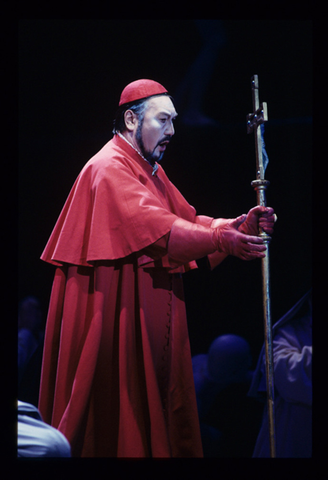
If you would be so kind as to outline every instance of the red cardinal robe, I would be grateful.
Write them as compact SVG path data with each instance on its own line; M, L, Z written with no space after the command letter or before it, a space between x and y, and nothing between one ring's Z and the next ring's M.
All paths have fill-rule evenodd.
M174 269L170 268L167 255L167 238L173 223L179 217L192 222L196 222L196 212L169 180L160 165L156 175L152 176L152 167L145 161L120 137L115 136L84 167L73 186L41 258L57 266L54 279L48 313L40 390L39 408L44 420L62 432L70 442L73 456L81 457L202 457L202 451L182 283L181 273L195 266L194 262Z

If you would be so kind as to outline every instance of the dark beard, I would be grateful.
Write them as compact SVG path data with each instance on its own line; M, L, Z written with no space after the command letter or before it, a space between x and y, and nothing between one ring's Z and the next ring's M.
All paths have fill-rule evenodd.
M159 157L158 157L154 154L154 150L152 151L147 151L145 148L142 138L141 129L142 131L143 118L142 120L138 126L136 134L136 139L140 152L152 167L154 167L156 161L159 162L162 160L164 153L165 152L161 152ZM157 144L155 148L159 145Z

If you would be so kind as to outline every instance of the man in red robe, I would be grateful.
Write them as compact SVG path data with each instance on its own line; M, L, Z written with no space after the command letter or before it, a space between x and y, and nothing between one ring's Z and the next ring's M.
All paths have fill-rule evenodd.
M259 225L268 233L273 233L273 208L255 207L247 214L231 220L199 216L170 181L159 163L174 132L173 123L177 113L166 89L153 80L137 80L123 89L115 122L114 136L99 152L86 163L73 186L41 258L56 267L48 314L40 391L39 408L44 420L63 433L71 445L73 457L202 457L202 452L181 274L197 265L194 261L207 255L212 269L229 254L247 260L264 257L265 244L257 234Z

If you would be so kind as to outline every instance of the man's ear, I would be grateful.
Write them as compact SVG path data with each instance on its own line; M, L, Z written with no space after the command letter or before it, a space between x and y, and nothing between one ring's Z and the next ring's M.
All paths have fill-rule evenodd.
M134 131L136 128L138 123L138 119L134 112L131 110L127 110L124 114L124 119L126 127L129 131Z

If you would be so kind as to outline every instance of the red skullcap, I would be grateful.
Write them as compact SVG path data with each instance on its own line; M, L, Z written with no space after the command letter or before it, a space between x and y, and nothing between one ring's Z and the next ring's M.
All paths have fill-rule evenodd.
M132 102L149 97L155 95L168 93L166 89L159 83L155 81L147 79L141 79L128 84L122 91L119 103L119 106L123 105L123 104Z

